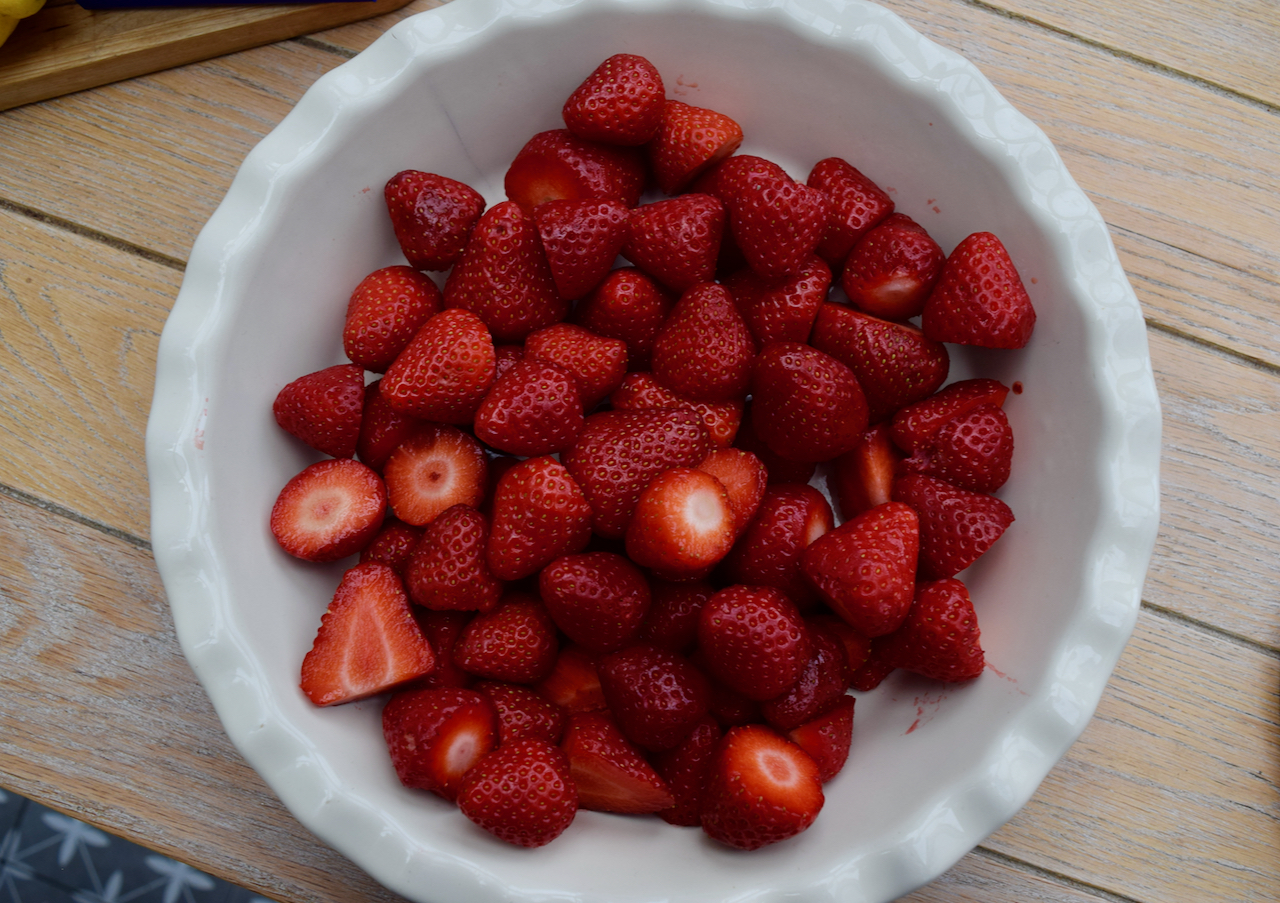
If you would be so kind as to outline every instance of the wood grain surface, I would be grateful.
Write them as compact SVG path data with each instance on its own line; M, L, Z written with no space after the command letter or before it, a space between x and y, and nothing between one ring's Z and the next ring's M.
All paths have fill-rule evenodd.
M1163 410L1162 523L1137 629L1087 730L1020 813L941 878L903 899L914 903L1231 903L1280 900L1280 369L1280 76L1280 11L1270 2L975 0L890 0L885 4L927 36L971 58L1011 102L1043 127L1106 220L1144 310ZM295 822L231 746L180 652L150 551L143 441L159 333L177 292L191 244L247 153L317 78L369 44L396 20L439 3L419 0L388 15L0 112L0 640L0 785L286 903L396 900Z

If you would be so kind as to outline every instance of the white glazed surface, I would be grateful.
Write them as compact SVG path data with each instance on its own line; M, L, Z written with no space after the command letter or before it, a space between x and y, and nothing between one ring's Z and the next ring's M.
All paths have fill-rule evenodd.
M200 235L161 341L147 446L152 498L152 541L183 649L235 744L302 823L385 885L419 903L525 901L888 901L934 879L1019 809L1087 724L1135 621L1157 527L1160 418L1141 313L1098 212L1069 176L1047 138L962 58L922 38L890 12L855 0L456 0L401 22L358 57L323 77L248 157L223 202ZM399 169L425 169L465 181L496 203L508 160L534 132L558 127L562 99L602 60L614 52L639 52L656 63L673 97L726 112L745 127L744 151L769 156L800 179L823 156L841 155L869 174L948 251L968 232L1000 234L1027 283L1040 318L1029 346L1020 352L953 351L952 379L980 375L1023 384L1005 405L1018 441L1012 477L1001 493L1018 519L988 556L963 575L975 600L990 668L967 686L944 686L899 673L858 700L848 767L827 786L827 805L813 828L797 838L745 855L658 820L582 812L562 838L537 851L518 849L489 838L443 801L399 786L381 740L378 700L316 710L297 689L298 668L343 568L302 564L280 553L266 528L270 506L283 483L317 457L275 426L270 405L278 389L301 374L343 361L340 334L347 296L365 273L402 260L385 214L381 186Z

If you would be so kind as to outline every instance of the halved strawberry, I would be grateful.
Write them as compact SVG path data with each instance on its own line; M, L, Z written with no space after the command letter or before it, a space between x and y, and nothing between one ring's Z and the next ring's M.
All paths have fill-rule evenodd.
M562 108L562 117L568 129L581 138L607 143L632 146L644 144L654 137L661 125L665 96L665 88L660 73L650 61L639 55L619 53L611 56L599 65L571 94Z
M677 394L659 383L651 372L637 371L628 374L608 398L613 410L631 411L664 408L689 408L698 414L706 427L713 445L720 447L730 446L736 437L741 421L744 405L740 400L712 403L694 401Z
M761 703L761 712L766 722L779 731L785 733L830 711L844 696L846 688L846 662L842 646L828 634L821 632L809 632L810 656L797 681L783 693Z
M697 724L708 715L711 688L705 676L682 655L650 644L639 643L601 657L598 670L605 698L618 725L628 739L645 750L658 751L672 748L684 740Z
M921 584L905 621L898 631L884 638L880 647L880 654L889 665L911 671L933 679L951 682L973 679L983 672L985 659L980 643L980 632L976 614L967 588L959 579L947 578Z
M962 488L981 493L993 493L1003 486L1010 476L1014 439L1007 417L999 406L987 403L976 407L945 422L928 442L911 457L902 462L901 472L922 473L939 478Z
M920 315L927 297L940 275L946 255L924 228L903 213L893 213L860 239L846 258L840 280L841 286L855 307L867 313L887 320L904 321Z
M827 195L831 203L831 214L817 252L837 271L842 267L846 258L858 240L877 224L894 212L894 204L890 197L872 180L846 161L837 157L829 157L814 164L806 183Z
M814 589L806 580L801 569L801 558L806 548L834 527L833 512L825 497L815 488L806 484L772 484L767 487L755 516L737 540L722 566L723 575L731 582L751 586L769 586L784 592L796 605L807 607L816 597Z
M401 265L381 268L364 277L354 290L348 302L343 331L343 348L348 358L366 370L383 373L426 322L443 308L442 292L431 279L413 268Z
M735 152L743 140L742 127L728 116L710 109L697 107L672 99L667 99L664 106L662 122L657 134L648 146L650 163L659 189L669 195L678 193L705 170Z
M410 557L422 534L422 529L403 522L393 516L386 516L379 530L372 540L360 552L359 560L362 564L367 561L376 561L387 565L397 572L402 578Z
M925 303L921 322L925 335L937 341L999 349L1016 349L1024 347L1030 339L1036 320L1034 308L1020 276L1005 247L998 237L988 232L977 232L964 238L948 256L939 279Z
M394 232L406 258L415 270L442 271L449 269L461 254L473 227L485 208L484 197L466 184L437 174L406 170L395 175L385 184L384 195Z
M732 847L751 850L795 836L808 828L819 814L825 802L818 766L806 751L765 725L747 725L730 729L723 737L709 769L708 784L704 792L701 819L703 829L711 837Z
M389 406L403 414L442 423L469 424L496 375L496 360L492 336L483 321L474 313L464 310L445 310L428 320L391 365L380 382L380 394Z
M537 738L525 738L502 745L486 754L467 775L460 789L457 802L464 815L489 833L511 844L529 848L543 846L558 837L572 822L578 810L578 795L569 771L568 761L559 747Z
M356 565L346 571L322 619L313 644L302 662L300 688L315 706L329 706L367 698L428 674L436 665L436 657L410 611L410 603L399 577L386 565L371 562Z
M701 283L685 292L657 336L652 355L652 371L658 382L675 393L693 400L713 403L744 400L748 390L756 348L754 342L727 289L717 283Z
M827 783L846 765L851 746L853 718L855 705L855 697L843 695L829 711L787 732L787 737L812 757L818 766L820 782Z
M364 371L357 364L339 364L299 377L282 388L273 402L273 416L280 427L312 448L335 458L349 458L355 455L359 437L365 396Z
M718 722L709 716L702 719L676 747L654 754L651 758L654 768L665 781L675 800L673 807L657 812L658 816L669 824L694 827L700 825L701 802L708 772L723 732Z
M310 465L290 479L282 489L272 507L269 524L273 535L283 550L294 557L313 562L335 561L358 552L372 540L382 525L387 509L387 489L381 477L367 466L350 458L330 458Z
M627 344L622 340L600 336L581 326L569 323L558 323L532 333L525 341L524 352L525 356L548 361L571 373L577 379L584 411L590 411L621 384L628 371Z
M891 500L892 485L899 462L903 459L903 455L893 443L888 422L881 422L864 433L853 449L835 459L831 466L828 485L837 503L842 518L848 520L865 511Z
M711 281L715 276L718 256L725 227L725 209L719 199L707 194L686 194L632 208L629 215L626 234L621 250L623 256L668 289L682 293L698 283Z
M561 297L572 300L583 297L599 284L612 268L627 235L628 207L617 199L555 200L538 205L533 214L556 288Z
M722 282L729 291L759 348L776 341L807 342L819 309L827 298L832 281L831 269L821 257L813 255L804 263L796 274L780 282L766 280L750 268L739 270Z
M802 570L830 607L862 634L872 637L892 632L902 623L913 597L920 544L919 519L915 511L906 504L891 501L860 514L823 535L805 550L802 557Z
M540 681L533 688L540 696L570 712L600 711L607 708L597 669L598 655L572 643L562 645L550 672Z
M700 659L715 678L751 699L766 700L782 694L795 683L808 660L810 649L808 634L798 609L781 591L770 587L734 585L719 591L711 597L700 613L698 636Z
M567 712L544 698L527 686L497 681L482 681L475 684L475 690L489 698L497 712L500 743L506 744L521 739L533 737L557 744L561 741L567 721Z
M852 449L868 426L868 405L859 382L847 366L819 349L801 343L775 342L765 347L755 359L751 372L752 424L757 435L778 455L795 461L818 462L829 460Z
M952 577L970 565L989 550L1015 519L1008 505L994 496L969 491L929 476L910 474L895 480L892 499L908 504L918 513L920 521L920 571L923 578Z
M575 713L570 715L561 746L568 760L573 781L577 788L581 809L630 814L648 814L668 808L674 804L674 798L665 782L605 713Z
M893 416L896 411L927 397L943 385L948 375L950 359L945 346L927 337L912 324L892 322L875 317L841 304L824 303L817 313L810 341L813 346L837 359L853 372L866 398L869 422L876 423Z
M464 628L453 650L454 661L462 669L480 678L523 684L534 684L547 676L557 658L558 642L555 625L539 598L527 593L509 592L493 610L476 614Z
M570 308L570 302L559 295L532 215L513 202L498 203L484 213L474 229L463 255L449 273L443 292L445 308L470 310L483 321L495 341L500 343L521 342L530 332L564 319Z
M1009 391L1008 387L996 380L987 378L975 378L952 383L931 396L904 408L894 415L891 428L892 438L899 447L910 454L927 445L944 423L984 404L1003 405Z
M538 591L553 620L572 642L596 652L612 652L630 643L636 638L651 601L649 584L642 572L623 556L603 550L561 556L543 568L538 577Z
M634 266L614 269L596 289L578 303L573 315L576 323L603 337L624 341L627 346L627 359L629 370L648 369L653 342L676 300L653 279Z
M424 422L388 458L383 471L390 508L399 519L416 526L425 526L450 507L461 503L478 509L483 501L487 482L487 460L481 445L472 436L446 424Z
M696 644L698 619L702 608L716 589L706 580L697 580L676 582L654 579L650 581L651 601L648 613L642 623L638 638L642 641L674 652L684 654L690 652Z
M500 479L494 492L492 523L486 554L490 569L501 580L517 580L531 576L559 557L582 551L590 540L592 510L582 489L567 468L551 456L539 456L513 465Z
M706 576L729 551L737 534L735 514L724 486L709 472L687 467L676 467L665 471L653 479L640 495L627 528L625 538L627 555L639 565L650 568L664 579L698 578Z
M629 208L638 204L647 176L644 153L638 148L618 146L580 138L566 128L537 133L517 153L503 178L507 198L530 213L541 204L554 200L616 199Z
M495 578L488 568L485 551L490 531L488 519L472 506L461 504L448 508L423 528L421 538L412 551L404 575L407 592L416 604L436 610L488 611L497 605L504 588L503 582Z
M826 194L790 178L758 174L719 184L727 195L725 199L731 233L750 267L766 280L779 281L796 276L813 256L827 226L831 204Z
M741 535L755 515L767 489L768 474L763 464L757 456L741 449L723 447L713 449L696 468L714 476L725 488L731 509L734 515L735 536Z
M473 690L449 687L398 692L391 697L382 711L383 734L397 775L404 786L430 791L450 801L455 800L464 777L483 755L498 746L499 728L497 712L489 698Z
M583 428L584 416L578 381L571 373L551 362L526 355L495 381L476 412L474 430L476 436L492 448L518 456L540 456L559 452L572 445Z
M377 379L365 387L364 404L356 450L357 458L380 473L393 451L416 430L419 419L393 408L383 396L381 391L382 379Z

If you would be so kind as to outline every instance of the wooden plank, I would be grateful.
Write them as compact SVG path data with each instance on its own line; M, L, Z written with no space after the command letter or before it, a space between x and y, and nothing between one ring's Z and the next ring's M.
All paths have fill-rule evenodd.
M898 899L897 903L1114 903L1114 898L1104 892L1051 875L1038 873L1015 861L1007 861L980 847L967 855L949 871L921 889Z
M407 0L275 5L244 5L104 10L86 10L72 0L50 0L38 13L22 20L0 53L0 110L10 108L277 41L336 25L376 16L403 6Z
M1161 615L1144 612L1091 725L1022 811L984 845L1049 870L1138 901L1194 900L1198 903L1262 903L1280 898L1280 764L1275 753L1280 740L1280 657Z
M1280 83L1275 62L1280 59L1280 6L1271 0L1243 0L1231 3L1205 3L1198 0L1121 0L1115 3L1090 0L1062 3L1051 0L986 0L995 7L1202 80L1280 108Z

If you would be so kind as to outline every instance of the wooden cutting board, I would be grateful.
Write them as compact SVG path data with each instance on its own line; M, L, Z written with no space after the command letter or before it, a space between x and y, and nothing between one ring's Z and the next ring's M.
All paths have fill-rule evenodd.
M0 110L265 44L376 16L405 6L409 0L385 0L310 4L156 8L89 11L70 0L49 0L43 10L19 22L15 31L0 47Z

